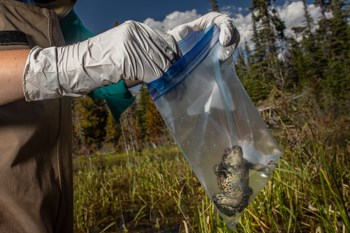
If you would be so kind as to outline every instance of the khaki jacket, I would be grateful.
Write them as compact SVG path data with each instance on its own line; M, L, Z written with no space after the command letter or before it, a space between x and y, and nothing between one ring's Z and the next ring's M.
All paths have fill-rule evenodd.
M0 232L14 232L29 233L54 232L67 233L72 232L72 179L71 156L71 107L69 98L62 98L28 103L23 100L0 106ZM0 50L19 49L31 48L36 45L44 47L65 45L57 17L52 11L10 0L0 0Z

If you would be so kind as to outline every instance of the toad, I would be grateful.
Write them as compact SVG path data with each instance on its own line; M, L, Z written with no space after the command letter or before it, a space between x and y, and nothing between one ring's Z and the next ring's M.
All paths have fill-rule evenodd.
M241 147L237 145L226 148L222 157L222 161L214 166L214 171L217 177L218 185L220 192L212 196L213 201L219 211L226 215L230 217L242 212L247 206L249 202L250 197L253 193L253 189L249 185L249 170L255 170L260 171L273 168L277 164L273 161L265 165L256 163L252 163L247 160L243 157L243 152Z

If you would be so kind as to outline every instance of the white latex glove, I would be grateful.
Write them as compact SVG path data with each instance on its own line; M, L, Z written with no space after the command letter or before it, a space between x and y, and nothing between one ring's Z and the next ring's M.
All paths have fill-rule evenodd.
M221 45L225 47L233 45L235 47L237 46L240 40L240 35L234 24L233 20L228 16L224 14L216 12L211 12L193 21L176 27L168 32L169 34L173 35L177 42L182 39L189 33L193 31L200 31L204 30L214 24L217 25L220 30L219 40Z
M132 21L127 21L121 25L85 41L70 46L44 48L36 47L31 50L25 67L23 85L25 97L27 101L55 98L62 96L77 96L86 94L95 88L117 82L121 79L148 82L160 77L179 57L179 51L175 39L170 35L156 31L144 24Z

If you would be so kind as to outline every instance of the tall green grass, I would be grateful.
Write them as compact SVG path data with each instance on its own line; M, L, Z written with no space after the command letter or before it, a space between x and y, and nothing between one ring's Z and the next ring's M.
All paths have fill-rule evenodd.
M312 108L312 98L299 100L298 107L284 105L291 102L287 99L273 104L274 108L265 119L270 125L273 119L272 131L284 150L284 153L272 177L265 187L243 213L236 227L236 232L275 232L288 233L311 232L324 233L328 232L345 233L350 232L350 153L349 122L348 118L328 116L321 117L316 110ZM75 232L190 232L217 233L230 231L215 209L177 147L170 146L161 148L145 150L139 153L129 154L124 153L114 154L95 155L88 157L78 157L74 160L75 176Z
M104 155L102 163L98 155L88 158L80 158L75 160L76 173L75 178L75 222L76 232L230 232L208 199L187 163L182 157L176 147L145 151L140 154L130 155L129 160L126 154ZM349 164L346 160L345 152L337 148L329 149L323 145L315 145L311 154L306 151L287 150L272 178L267 185L243 213L237 226L237 232L350 232L349 213L350 209Z

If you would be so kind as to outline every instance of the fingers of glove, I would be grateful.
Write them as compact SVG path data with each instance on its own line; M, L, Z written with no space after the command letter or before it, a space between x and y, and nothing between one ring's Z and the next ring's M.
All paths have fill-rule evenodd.
M224 46L229 46L235 43L237 38L239 38L239 34L236 28L232 19L227 15L221 13L215 12L211 12L188 24L196 31L199 31L204 30L209 27L213 24L217 25L220 29L220 33L219 40L221 45Z
M149 82L159 77L178 59L179 55L178 49L175 40L168 37L164 38L157 32L144 24L132 21L128 21L121 26L127 36L124 45L126 51L125 58L127 62L123 64L126 65L125 70L125 79L137 79L145 82Z
M239 42L240 38L240 35L238 31L234 25L233 26L233 21L227 21L218 25L220 27L220 31L219 40L221 45L225 47L226 46L234 45L237 46Z
M179 41L184 38L191 32L193 31L193 28L190 26L186 24L183 24L167 32L170 34L174 37L176 41Z

